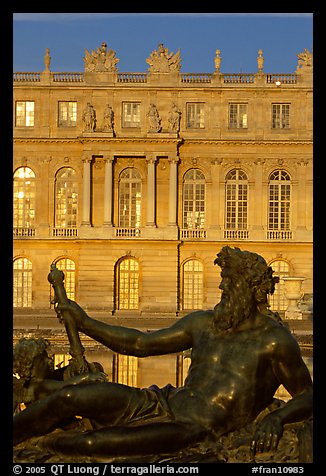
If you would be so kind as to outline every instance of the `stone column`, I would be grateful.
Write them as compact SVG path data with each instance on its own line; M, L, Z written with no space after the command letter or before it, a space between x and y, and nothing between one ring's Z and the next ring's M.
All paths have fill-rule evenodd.
M82 221L81 226L91 226L90 220L91 212L91 198L90 200L91 194L91 163L92 159L89 157L85 157L81 160L83 160L83 202Z
M104 191L104 226L112 227L112 210L113 200L112 202L113 194L113 157L108 157L104 159L105 165Z
M156 193L155 172L155 165L157 158L155 157L149 157L147 160L148 173L147 182L147 219L146 226L152 227L156 227L155 216Z
M177 186L177 165L179 161L179 157L177 155L175 158L169 159L170 166L169 171L169 221L168 226L177 226L177 207L178 203L177 196L178 191Z

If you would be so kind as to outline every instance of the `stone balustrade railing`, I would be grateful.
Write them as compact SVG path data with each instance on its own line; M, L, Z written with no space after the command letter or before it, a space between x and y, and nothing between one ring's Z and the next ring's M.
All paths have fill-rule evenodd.
M257 77L264 79L264 83L277 86L279 81L282 85L291 84L297 84L299 75L291 73L277 73L273 74L257 73L178 73L179 81L183 84L214 84L213 78L216 78L221 86L233 84L252 85L257 82ZM52 72L13 72L13 79L14 83L31 82L43 82L48 84L49 80L54 83L81 83L85 82L85 74L81 72ZM121 84L130 83L147 83L151 75L150 73L142 73L121 72L112 74L114 82Z

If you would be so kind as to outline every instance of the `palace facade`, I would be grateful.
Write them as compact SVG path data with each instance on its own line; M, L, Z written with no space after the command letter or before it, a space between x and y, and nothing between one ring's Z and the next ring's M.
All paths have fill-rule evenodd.
M297 70L292 73L265 73L263 51L258 51L256 73L222 73L220 50L215 53L213 73L182 73L180 52L172 53L161 44L147 59L148 71L140 73L119 72L117 54L104 43L95 51L85 53L84 72L52 72L50 52L46 50L43 72L14 72L14 323L16 340L20 335L36 335L39 329L46 330L66 353L62 327L57 322L51 301L53 297L47 278L51 263L64 270L68 297L77 301L92 316L108 322L149 330L164 327L192 310L214 307L220 297L220 269L213 265L217 252L226 244L262 254L281 279L269 304L283 316L287 305L283 277L304 276L301 305L304 312L311 314L313 265L312 256L312 197L313 111L312 54L307 50L299 54ZM165 383L166 377L176 385L182 381L183 359L176 355L175 360L159 357L142 361L143 377L136 376L136 384ZM118 381L123 377L113 376L125 365L139 369L140 364L131 360L118 366L119 357L109 352L107 372ZM90 343L90 352L98 352Z

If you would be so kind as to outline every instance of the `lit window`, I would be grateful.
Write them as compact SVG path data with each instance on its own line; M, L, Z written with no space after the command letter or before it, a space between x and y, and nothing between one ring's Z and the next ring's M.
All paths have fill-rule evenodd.
M121 172L119 182L119 226L127 228L139 228L141 224L141 176L137 169L133 168L127 168Z
M77 122L77 102L73 101L64 101L58 103L58 123L59 127L75 127Z
M289 276L289 265L286 261L282 260L275 260L268 264L273 268L274 272L273 276L279 276L279 283L275 283L275 290L273 295L269 295L269 302L271 310L278 311L283 311L287 309L288 302L285 296L284 287L284 282L283 278Z
M15 125L18 127L33 127L34 125L34 101L16 101L16 106Z
M133 258L125 258L118 263L117 270L118 302L117 304L118 309L123 310L133 310L138 309L139 301L139 265L137 261Z
M183 301L182 306L184 310L197 309L202 309L203 305L203 265L199 260L195 259L190 259L184 263L183 268Z
M114 354L114 377L115 375L114 381L118 383L134 387L137 387L138 383L138 359L137 357L119 354Z
M13 307L32 307L32 262L26 258L18 258L14 260L13 279Z
M136 103L130 102L132 103L123 103L122 108L122 127L127 127L131 128L140 127L140 103Z
M59 259L55 262L55 266L59 269L64 272L64 284L66 292L68 299L75 300L75 289L76 285L75 280L75 262L68 258ZM53 298L53 289L51 285L51 301Z
M195 229L204 228L205 220L205 176L199 169L191 169L184 175L183 194L183 228L190 229Z
M226 175L226 215L225 226L226 230L247 230L248 203L248 181L245 172L239 169L233 169Z
M229 104L229 128L235 128L240 129L247 128L247 111L248 105L246 104Z
M268 221L268 230L290 230L290 213L291 191L290 177L286 171L282 170L276 170L269 176L269 198Z
M58 171L55 178L55 227L60 228L72 228L77 226L78 195L78 184L75 170L69 167L63 168Z
M290 110L290 104L272 104L272 128L274 129L278 129L289 128L290 126L289 118Z
M28 167L19 167L14 174L14 186L13 209L13 226L16 228L33 228L35 219L35 175L32 169Z
M202 103L187 103L186 110L187 129L188 128L204 128L204 104Z

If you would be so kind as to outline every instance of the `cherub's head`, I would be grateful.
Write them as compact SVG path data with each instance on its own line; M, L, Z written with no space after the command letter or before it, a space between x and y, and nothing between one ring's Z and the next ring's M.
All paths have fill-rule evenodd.
M50 344L48 340L41 338L37 339L31 338L21 338L14 348L13 355L13 373L19 375L19 377L27 380L33 377L45 377L49 372L53 370L53 360L48 356L47 349L49 348Z

